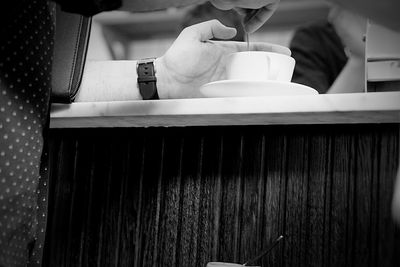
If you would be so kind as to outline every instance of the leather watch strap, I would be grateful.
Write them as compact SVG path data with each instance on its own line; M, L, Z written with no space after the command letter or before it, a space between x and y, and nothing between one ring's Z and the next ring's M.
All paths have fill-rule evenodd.
M144 60L139 60L137 64L137 80L140 93L142 96L144 100L159 99L159 98L156 85L157 80L155 75L155 71L154 64L155 59L142 59Z

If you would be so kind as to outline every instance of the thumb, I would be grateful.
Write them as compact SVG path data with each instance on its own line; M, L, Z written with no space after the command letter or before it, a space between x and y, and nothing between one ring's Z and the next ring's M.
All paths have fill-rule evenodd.
M219 21L215 19L208 21L204 22L191 26L186 29L187 33L200 41L207 41L213 38L222 39L228 39L232 38L236 35L237 31L235 28L228 27L224 25Z

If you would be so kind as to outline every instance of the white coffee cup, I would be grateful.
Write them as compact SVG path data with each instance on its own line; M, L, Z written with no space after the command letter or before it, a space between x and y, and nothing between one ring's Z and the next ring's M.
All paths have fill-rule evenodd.
M294 71L295 61L292 57L279 53L259 51L245 51L229 54L226 69L227 80L234 80L257 81L275 81L290 82Z
M224 262L209 262L206 267L238 267L242 266L243 267L243 265L241 264L230 263ZM260 267L258 266L251 266L254 267Z

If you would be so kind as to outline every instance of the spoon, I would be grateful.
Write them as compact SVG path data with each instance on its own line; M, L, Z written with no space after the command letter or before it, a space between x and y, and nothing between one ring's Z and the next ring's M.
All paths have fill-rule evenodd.
M248 266L250 262L251 263L261 258L267 254L278 244L280 240L282 240L284 236L282 235L280 235L268 248L261 253L255 257L249 260L242 265L244 266Z
M247 47L247 51L251 51L250 50L249 44L250 45L249 35L246 31L246 37Z

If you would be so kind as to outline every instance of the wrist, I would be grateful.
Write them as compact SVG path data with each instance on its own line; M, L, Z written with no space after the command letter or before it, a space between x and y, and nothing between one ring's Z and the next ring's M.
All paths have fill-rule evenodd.
M160 99L174 99L191 98L202 97L198 92L198 84L194 82L195 77L187 77L184 73L175 71L177 70L176 62L173 64L168 64L169 61L166 61L164 56L156 59L154 64L156 72L158 92Z
M166 68L162 57L158 58L156 58L154 62L155 74L157 79L156 84L158 92L159 98L161 99L165 99L170 98L168 91L168 83L169 85L168 78L167 70Z
M143 59L137 61L136 71L137 73L137 86L141 95L143 100L152 100L159 99L158 93L156 85L156 79L154 63L155 59L153 58L149 58Z
M365 61L365 59L364 58L356 57L353 57L349 58L346 64L346 66L350 66L352 68L360 68L364 69Z

